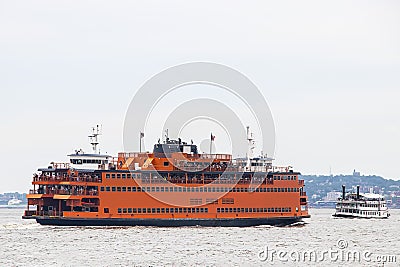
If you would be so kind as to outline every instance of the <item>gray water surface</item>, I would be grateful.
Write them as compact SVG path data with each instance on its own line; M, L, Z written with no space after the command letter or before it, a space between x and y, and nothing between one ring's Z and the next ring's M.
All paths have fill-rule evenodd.
M0 208L0 266L41 266L45 265L74 266L203 266L265 266L269 265L314 266L400 266L400 210L391 210L392 215L388 220L376 219L344 219L330 217L334 210L324 209L310 209L311 218L305 220L305 224L299 224L289 227L278 227L264 226L244 228L202 227L163 228L151 227L64 227L42 226L31 220L21 220L23 209ZM357 253L354 258L342 256L347 253ZM364 259L361 254L365 253L369 256ZM392 262L383 264L383 260ZM362 259L355 259L360 254ZM332 255L327 254L337 251Z

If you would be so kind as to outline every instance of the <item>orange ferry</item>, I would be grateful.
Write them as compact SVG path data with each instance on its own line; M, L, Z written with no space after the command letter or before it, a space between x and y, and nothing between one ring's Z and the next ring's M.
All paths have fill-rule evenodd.
M272 225L285 225L297 222L309 217L307 199L303 180L299 180L299 173L294 171L289 167L276 167L272 165L272 159L265 156L235 159L229 154L199 154L196 145L167 138L164 142L155 144L152 153L119 153L117 158L97 153L99 131L97 126L90 137L94 152L88 155L81 150L69 155L69 163L52 163L46 168L40 168L33 178L33 188L27 196L28 205L23 218L32 219L43 225L102 226L239 226Z

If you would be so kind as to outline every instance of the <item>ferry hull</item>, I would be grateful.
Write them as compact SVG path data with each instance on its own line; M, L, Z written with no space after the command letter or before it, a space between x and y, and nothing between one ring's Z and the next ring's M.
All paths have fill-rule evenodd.
M68 218L36 218L36 221L42 225L69 226L146 226L169 227L192 226L219 227L246 227L263 225L286 226L300 221L308 216L304 217L291 217L269 218L248 218L226 219L122 219L118 218L96 219Z
M369 219L388 219L390 215L384 216L383 216L377 217L379 216L371 217L373 216L369 217L364 217L355 215L345 214L334 214L331 216L341 218L352 218Z

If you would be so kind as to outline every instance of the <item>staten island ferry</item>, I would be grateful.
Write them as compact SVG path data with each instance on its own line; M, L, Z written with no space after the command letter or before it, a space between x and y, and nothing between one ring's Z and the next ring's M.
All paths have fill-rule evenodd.
M335 214L332 215L335 217L366 218L387 218L390 216L386 202L384 196L379 194L369 193L360 194L360 188L358 185L356 193L350 193L346 194L345 190L345 186L343 184L342 189L342 197L337 200Z
M90 135L93 152L89 154L79 150L69 155L69 163L50 163L49 167L39 168L32 181L33 188L27 196L28 205L23 218L32 219L43 225L76 226L246 226L269 225L288 225L309 217L307 196L304 190L304 181L299 179L299 172L295 172L291 167L276 167L272 165L272 158L265 156L232 159L230 154L209 154L199 153L195 144L167 138L155 144L152 152L122 152L116 157L99 153L97 149L99 130L97 126ZM253 142L250 136L248 129L248 142Z

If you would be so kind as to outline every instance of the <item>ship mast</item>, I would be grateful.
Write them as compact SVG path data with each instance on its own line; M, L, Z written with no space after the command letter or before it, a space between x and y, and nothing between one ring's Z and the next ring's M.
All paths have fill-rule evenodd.
M250 159L253 158L253 154L255 146L255 142L253 137L253 133L250 132L250 127L248 126L246 127L247 131L247 136L248 146L247 159L246 167L249 168L250 168Z
M99 125L95 126L97 127L92 127L92 134L88 136L90 140L90 144L92 145L92 149L94 154L97 154L97 147L99 143L98 140L98 136L101 135L101 131Z

